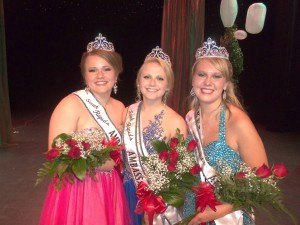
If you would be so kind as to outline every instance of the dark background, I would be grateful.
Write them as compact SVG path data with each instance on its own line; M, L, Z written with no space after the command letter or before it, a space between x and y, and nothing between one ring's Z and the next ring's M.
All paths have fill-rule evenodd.
M81 55L86 49L86 45L100 32L110 41L114 43L115 49L123 56L124 70L120 77L119 90L117 97L127 105L133 102L135 97L135 76L147 53L154 47L160 44L163 4L163 0L47 0L4 0L4 6L9 89L11 109L13 114L17 112L46 110L51 111L60 100L69 93L83 87L83 81L80 73L79 66ZM239 41L244 54L244 70L239 79L239 86L247 110L253 120L266 126L269 130L282 131L298 130L300 126L299 89L299 44L295 41L300 38L299 5L296 0L270 0L262 1L267 7L267 16L263 31L255 35L248 34L247 40ZM223 33L224 29L219 14L219 0L206 0L205 31L205 37L210 36L217 40ZM236 23L239 29L245 29L245 24L247 9L251 4L259 1L239 0L239 11Z

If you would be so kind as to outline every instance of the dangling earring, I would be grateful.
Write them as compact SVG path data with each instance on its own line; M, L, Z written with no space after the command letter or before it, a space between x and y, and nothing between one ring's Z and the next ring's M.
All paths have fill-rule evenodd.
M166 91L162 98L162 102L165 104L166 104L168 96L168 91Z
M117 94L118 87L116 83L115 83L113 88L114 94Z
M87 85L85 88L85 92L87 93L91 90L90 89Z
M192 88L190 92L190 96L194 97L195 95L195 93L193 87Z
M139 88L139 85L137 85L137 95L135 99L137 103L138 102L142 100L142 96L141 92Z
M227 95L226 97L227 93L226 95L226 89L223 90L223 95L222 96L223 100L227 100L226 99Z
M142 95L140 90L138 89L137 91L136 102L138 102L142 100Z

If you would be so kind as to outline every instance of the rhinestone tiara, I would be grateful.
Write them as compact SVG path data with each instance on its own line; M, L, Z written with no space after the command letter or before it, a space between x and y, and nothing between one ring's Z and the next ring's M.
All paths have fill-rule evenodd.
M106 38L107 37L102 36L102 35L100 32L99 34L95 39L95 41L88 43L87 48L87 52L91 52L91 51L96 49L108 51L114 51L114 48L113 43L107 41Z
M203 43L202 47L198 48L195 55L196 60L198 60L202 58L221 58L229 60L229 54L226 49L227 48L217 46L215 41L214 41L210 38L208 38L206 42Z
M171 65L171 62L169 56L165 53L163 52L161 48L158 47L160 46L155 46L157 47L153 48L151 52L147 55L145 60L149 58L155 58L160 59L166 62L170 65Z

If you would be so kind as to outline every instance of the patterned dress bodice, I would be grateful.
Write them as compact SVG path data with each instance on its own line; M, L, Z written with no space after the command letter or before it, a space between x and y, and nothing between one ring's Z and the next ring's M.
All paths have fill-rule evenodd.
M162 110L162 111L154 116L154 120L150 120L148 126L142 129L143 141L146 149L149 154L152 154L155 150L153 146L152 145L152 141L155 140L165 140L164 133L164 131L162 127L162 122L164 114L164 110ZM133 177L128 167L128 163L126 157L124 156L125 167L124 168L123 173L123 177L124 183L128 181L133 179Z
M164 140L164 132L162 126L162 120L164 115L164 111L163 109L160 113L154 116L154 120L149 122L148 126L143 129L143 136L144 144L149 154L152 154L155 150L153 146L152 145L152 141L155 140Z
M71 135L74 139L78 141L83 140L81 141L85 140L88 141L91 145L91 147L95 147L100 144L103 139L107 138L105 132L100 128L93 127L89 128L86 128L82 130L78 131L74 131Z
M207 161L209 165L213 167L216 171L221 171L225 169L229 169L234 173L238 171L243 161L242 160L239 154L226 144L226 139L225 112L224 106L221 107L221 108L219 124L219 136L218 140L210 142L208 145L203 148L204 154Z

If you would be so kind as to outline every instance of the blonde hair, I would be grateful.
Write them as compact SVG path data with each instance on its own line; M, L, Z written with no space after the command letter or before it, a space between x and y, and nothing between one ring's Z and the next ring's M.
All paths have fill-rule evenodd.
M174 85L174 74L172 69L170 65L166 62L157 58L151 57L147 57L144 62L140 68L137 74L136 83L137 92L137 96L139 96L140 92L139 87L139 80L141 77L144 66L149 63L156 63L161 66L166 75L167 81L167 90L163 97L166 101L167 98L170 94L173 89Z
M200 59L195 62L192 68L192 78L195 71L196 67L201 60L206 60L211 63L214 67L222 73L225 77L227 84L226 93L226 97L225 101L222 97L222 101L225 105L227 104L231 104L239 108L244 111L245 111L238 97L237 96L238 91L236 86L233 80L233 71L231 62L229 60L220 58L202 58L204 59ZM192 109L197 110L200 106L199 99L195 96L190 96L190 109Z
M86 52L82 54L81 60L80 64L81 72L84 78L85 70L85 63L88 56L98 56L104 59L105 60L113 67L117 74L118 75L123 71L122 58L117 52L113 51L107 51L99 49L95 49L90 52Z

